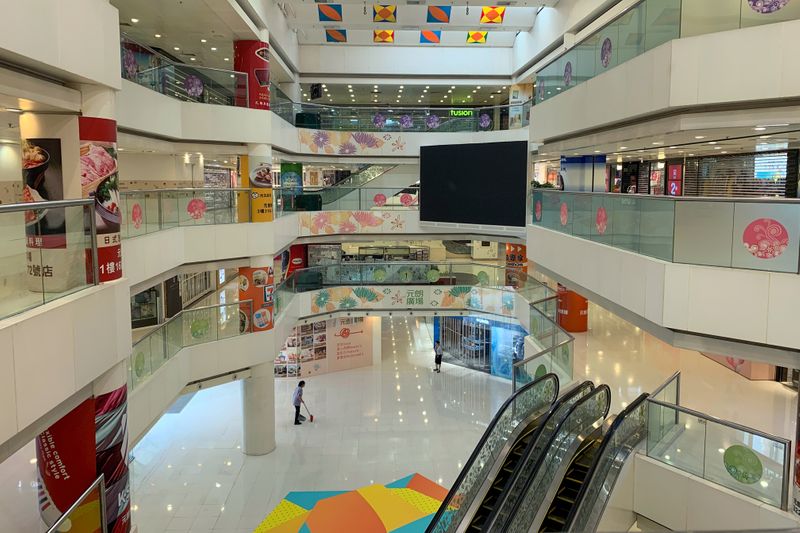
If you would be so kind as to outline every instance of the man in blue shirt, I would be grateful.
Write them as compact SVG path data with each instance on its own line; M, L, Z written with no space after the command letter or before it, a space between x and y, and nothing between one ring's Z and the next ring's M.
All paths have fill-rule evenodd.
M303 397L303 390L305 385L305 381L301 380L296 388L293 393L292 398L292 403L295 409L295 414L294 425L302 425L299 419L300 415L300 408L301 404L304 404Z

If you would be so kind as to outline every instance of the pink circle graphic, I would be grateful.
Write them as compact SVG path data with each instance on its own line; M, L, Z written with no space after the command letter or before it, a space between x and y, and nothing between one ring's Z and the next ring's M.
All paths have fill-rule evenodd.
M608 217L606 209L603 207L599 207L596 214L596 229L600 235L604 235L607 229Z
M560 209L560 222L562 226L566 226L566 225L568 221L568 208L567 204L562 202Z
M137 230L141 227L143 220L143 211L141 206L139 203L135 203L132 207L131 212L131 218L134 226Z
M197 198L193 198L187 205L187 211L192 219L197 220L201 219L204 215L206 210L206 204L204 200Z
M752 221L745 229L742 236L743 243L749 252L754 256L760 259L771 259L779 257L787 248L789 241L789 235L787 229L779 222L770 218L763 218Z
M537 221L541 221L542 217L542 204L540 200L536 200L534 212Z
M411 194L407 193L403 193L400 198L400 201L402 205L407 207L413 204L414 202L414 198Z
M382 193L379 193L374 196L373 201L376 206L381 207L385 205L387 200L387 199L386 195Z
M789 0L748 0L749 5L752 10L761 14L769 14L778 11L784 7L789 3Z

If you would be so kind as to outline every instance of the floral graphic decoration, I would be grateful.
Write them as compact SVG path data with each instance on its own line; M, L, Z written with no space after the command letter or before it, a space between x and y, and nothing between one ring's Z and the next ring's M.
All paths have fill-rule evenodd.
M611 61L612 53L612 48L613 48L611 39L607 37L602 43L600 55L601 63L604 68L608 67Z
M439 116L435 115L428 115L426 118L426 127L429 129L436 129L441 125L441 121Z
M606 209L603 207L599 207L596 214L596 229L600 235L604 235L607 229L608 217Z
M563 78L564 84L569 87L572 83L572 79L573 69L571 61L568 61L565 66Z
M562 203L560 209L560 222L562 226L566 226L566 225L568 221L568 207L566 203Z
M789 3L789 0L748 0L750 8L754 11L761 14L767 14L779 11Z
M481 129L488 129L491 125L491 120L490 116L486 113L482 113L481 115L480 113L478 124Z
M197 98L203 94L204 88L203 83L200 78L194 75L188 75L185 79L183 83L185 89L188 95L193 98Z
M387 201L387 199L386 195L382 193L379 193L374 196L373 201L375 206L381 207L385 205Z
M358 303L356 300L348 296L341 299L338 304L339 309L351 309L357 307Z
M315 146L319 148L324 148L330 144L330 136L327 131L322 130L314 132L312 140Z
M367 148L378 148L385 144L383 140L370 133L361 132L357 132L352 134L353 139L362 149Z
M413 118L409 115L405 114L407 115L402 115L399 120L400 127L403 129L413 128Z
M535 204L534 211L536 221L541 221L542 217L542 205L541 200L537 200Z
M141 206L139 203L135 203L132 207L131 212L131 219L135 228L138 229L141 227L143 220L143 211Z
M355 233L357 229L355 225L351 222L349 220L344 222L339 225L339 232L342 233L348 234L349 233Z
M187 207L187 211L191 218L195 220L199 220L203 218L207 208L206 204L204 200L198 198L194 198L188 202Z
M384 127L386 123L386 117L382 114L377 112L374 116L372 121L374 126L379 129L385 128Z
M133 51L129 49L125 49L124 54L123 61L123 65L128 78L133 79L135 78L138 72L138 64L135 55Z
M749 252L755 257L762 259L771 259L779 257L787 248L789 241L789 236L788 231L782 223L770 218L764 218L755 220L748 225L745 229L742 236L743 243Z
M405 147L405 142L400 139L402 138L398 137L393 143L392 141L392 152L399 151L403 151Z
M414 205L415 200L414 196L408 193L403 193L400 198L400 201L402 205L407 207L412 205L413 203Z
M351 142L346 142L341 144L338 151L339 155L351 155L356 153L357 149L355 145Z

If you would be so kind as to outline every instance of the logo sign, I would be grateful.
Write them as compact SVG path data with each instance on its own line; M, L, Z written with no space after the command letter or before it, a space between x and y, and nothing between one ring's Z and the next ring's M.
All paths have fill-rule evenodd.
M453 117L473 117L474 115L473 111L468 109L451 109L450 112L450 116Z
M335 336L345 339L349 338L352 335L360 334L364 332L362 330L356 331L351 331L349 328L345 327L340 330L340 332L335 334Z

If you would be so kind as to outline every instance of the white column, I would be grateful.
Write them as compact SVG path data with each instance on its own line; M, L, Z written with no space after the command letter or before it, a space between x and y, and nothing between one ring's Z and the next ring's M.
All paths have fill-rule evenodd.
M275 408L273 362L267 362L251 368L251 377L242 381L243 437L243 452L247 455L264 455L273 451L276 447L275 438Z
M116 102L116 94L114 90L105 86L88 84L80 84L76 87L81 93L82 103L81 108L82 114L85 116L116 120L116 112L115 108Z
M294 102L302 102L302 91L300 83L296 81L288 81L290 82L279 83L278 85L281 90Z

